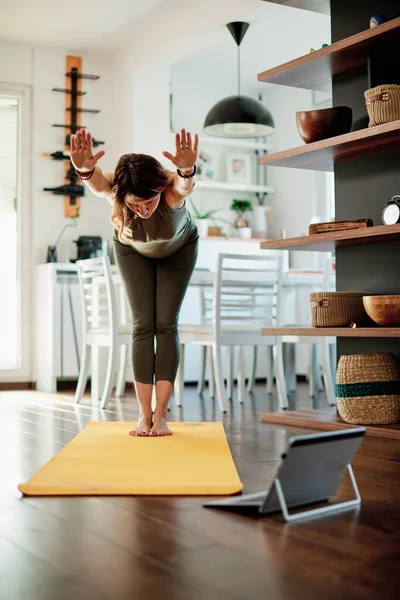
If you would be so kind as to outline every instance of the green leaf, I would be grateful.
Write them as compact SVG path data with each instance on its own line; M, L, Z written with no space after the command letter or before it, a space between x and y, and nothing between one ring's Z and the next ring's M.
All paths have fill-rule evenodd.
M196 207L191 197L189 199L192 207L194 211L195 215L195 218L199 219L204 218L203 216L202 218Z
M220 211L225 209L221 208L212 210L205 213L200 213L198 210L191 197L189 197L189 200L194 212L194 217L197 219L206 219L211 218L211 216Z
M252 203L250 200L244 199L234 199L231 206L231 210L236 211L242 213L253 210Z
M219 209L215 209L210 211L206 213L205 212L204 218L209 218L214 214L224 209L221 208Z

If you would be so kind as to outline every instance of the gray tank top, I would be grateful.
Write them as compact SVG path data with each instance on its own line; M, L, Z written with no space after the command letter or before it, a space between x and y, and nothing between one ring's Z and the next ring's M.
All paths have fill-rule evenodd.
M167 203L162 193L160 201L157 208L150 218L146 219L142 219L138 217L134 220L130 229L126 229L124 233L130 245L139 253L150 258L164 258L172 254L181 248L187 243L195 240L198 236L197 228L186 206L186 202L181 208L175 209L171 208ZM117 232L114 237L117 238Z

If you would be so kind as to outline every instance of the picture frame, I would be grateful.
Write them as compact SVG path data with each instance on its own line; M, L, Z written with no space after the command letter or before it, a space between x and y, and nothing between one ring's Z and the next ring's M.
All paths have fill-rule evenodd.
M251 159L250 155L243 153L238 153L234 154L228 154L226 157L226 172L227 176L226 178L228 183L234 183L246 185L250 185L252 182Z
M207 153L201 148L200 148L198 156L197 165L197 179L202 180L211 181L214 177L214 170L212 165L213 159L211 155Z

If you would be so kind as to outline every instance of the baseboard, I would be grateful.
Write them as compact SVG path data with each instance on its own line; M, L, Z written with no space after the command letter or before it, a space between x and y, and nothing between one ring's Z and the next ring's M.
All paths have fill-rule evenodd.
M77 380L70 379L72 380L57 380L57 391L62 392L75 391L77 384ZM86 388L84 393L90 393L91 386L90 377L87 384ZM126 389L133 391L133 382L126 382Z
M0 391L8 391L31 390L35 390L36 386L35 382L0 382Z
M36 390L36 382L0 382L0 391ZM74 391L76 388L77 380L66 380L62 381L58 380L57 385L57 391ZM266 378L257 378L255 383L258 385L266 385ZM297 375L297 383L302 383L306 382L306 376L302 375ZM185 386L190 387L196 387L199 383L196 381L191 381L189 382L185 382ZM133 391L133 383L127 381L126 388ZM90 378L86 389L86 393L90 393ZM237 382L235 379L234 383L236 386Z

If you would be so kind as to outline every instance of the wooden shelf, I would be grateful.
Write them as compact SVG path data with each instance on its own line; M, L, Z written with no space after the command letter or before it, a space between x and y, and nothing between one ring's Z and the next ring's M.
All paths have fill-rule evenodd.
M267 165L324 171L333 171L334 163L371 154L381 151L386 151L399 146L400 136L400 120L330 138L276 153L260 157L259 161L260 165Z
M308 251L329 252L333 252L336 248L341 247L376 243L380 243L400 240L400 224L389 226L377 226L344 231L316 234L300 237L275 240L270 240L262 241L260 245L261 249L276 250Z
M396 338L400 337L400 327L385 328L383 327L373 327L363 328L359 327L355 328L347 327L312 327L308 325L292 327L275 327L263 328L261 332L263 336L275 336L279 337L288 336L311 337L335 337L368 338Z
M332 79L336 76L353 71L366 64L368 59L382 41L397 35L400 27L400 16L372 29L368 29L350 37L339 41L319 50L263 72L258 75L258 81L308 89L326 91L330 89Z
M239 191L255 193L272 193L276 190L272 186L264 185L254 185L248 184L248 185L216 181L200 180L196 179L196 188L199 189L229 191Z
M262 422L277 425L279 425L326 431L332 431L351 428L355 426L343 421L337 413L336 408L329 408L331 409L317 410L287 411L280 413L271 413L263 414L261 418ZM366 435L388 439L396 439L400 440L400 423L385 425L372 425L366 426Z

